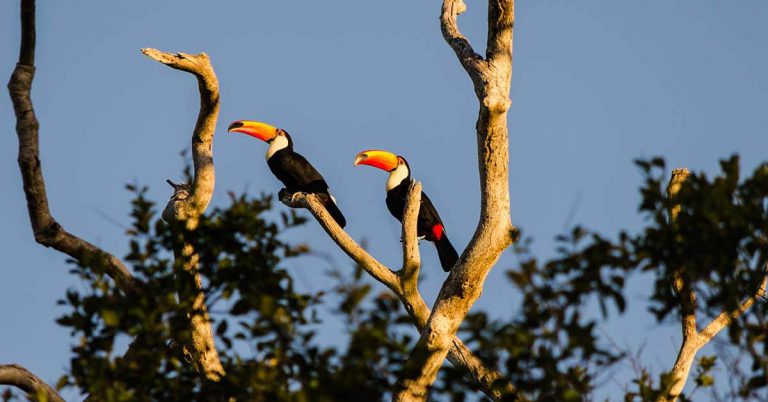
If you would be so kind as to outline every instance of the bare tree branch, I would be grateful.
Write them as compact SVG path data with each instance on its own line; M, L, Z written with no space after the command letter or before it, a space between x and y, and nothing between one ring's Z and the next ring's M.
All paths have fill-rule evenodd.
M220 106L219 87L217 78L208 56L204 53L194 55L182 53L169 53L149 48L143 48L143 54L172 68L191 73L197 78L200 95L200 109L192 137L192 150L194 173L192 185L176 184L168 180L174 191L162 214L164 220L170 223L183 224L187 230L193 230L197 227L199 218L205 211L212 197L215 184L215 173L212 146ZM179 298L193 300L190 312L191 343L185 349L209 379L217 381L225 374L217 351L199 272L199 255L191 244L182 239L183 245L180 250L174 250L176 274L181 284L179 290Z
M696 294L692 287L690 281L683 277L681 273L684 269L680 266L675 274L673 286L678 295L680 301L681 309L682 335L684 340L690 338L694 337L697 332L696 323ZM684 182L691 175L687 168L680 168L673 170L667 189L668 198L672 198L677 195ZM681 209L681 205L676 204L669 210L669 218L671 223L676 224L677 218Z
M418 289L418 280L420 265L420 259L417 236L417 227L419 210L421 203L422 186L420 182L415 181L409 186L403 217L403 267L398 273L402 294L398 294L412 319L420 332L424 329L431 312L422 297ZM489 369L476 357L458 337L453 336L452 345L447 357L455 366L461 367L467 371L467 377L478 387L490 397L499 400L504 396L515 395L515 390L511 383L502 376L498 371ZM521 401L525 399L518 395L516 400Z
M418 290L418 282L419 257L415 226L421 192L421 183L415 182L409 189L403 219L403 249L404 254L403 269L395 272L374 258L355 242L334 220L317 197L311 194L280 192L280 200L289 207L308 209L331 238L339 247L377 281L383 284L398 296L420 333L425 327L431 312ZM448 357L452 364L465 371L467 379L487 395L495 400L501 400L502 395L511 395L515 388L497 371L489 367L476 356L460 339L453 337Z
M479 94L484 82L483 76L487 71L487 65L481 56L475 52L467 38L460 32L457 22L457 16L466 11L466 6L463 0L447 0L443 2L440 20L442 33L445 40L454 51L460 62L467 72L472 80L476 91Z
M132 274L119 259L111 254L65 230L50 213L39 153L39 124L35 114L30 94L35 71L34 63L35 47L35 0L21 0L21 27L22 31L19 60L8 84L9 92L17 120L16 129L19 142L18 162L23 182L23 189L26 197L28 211L35 240L43 246L53 248L73 258L96 272L105 274L112 278L120 289L128 292L133 286Z
M690 280L682 275L682 268L675 273L673 286L679 296L681 311L682 342L678 355L671 371L673 383L668 392L660 396L656 401L663 402L675 402L685 386L698 350L710 342L718 332L729 325L749 309L755 301L766 294L766 284L768 280L768 275L763 278L755 294L741 303L737 309L730 311L724 311L711 321L700 333L697 329L696 310L696 295ZM681 168L673 170L667 190L668 197L673 198L690 175L688 169ZM669 216L671 223L676 224L682 206L678 203L670 207ZM765 269L768 270L768 262Z
M8 364L4 365L0 365L0 384L14 386L22 390L27 393L31 400L37 401L58 402L64 402L64 399L60 397L56 391L46 383L25 368L17 364Z
M472 239L443 285L427 324L406 365L406 369L393 399L397 401L424 401L451 346L451 342L468 311L481 294L485 280L503 251L517 239L517 229L511 224L508 175L509 150L508 145L507 112L510 105L509 95L512 67L512 39L514 20L514 0L489 0L487 53L485 61L475 53L468 41L459 31L456 18L466 7L462 0L443 0L441 26L445 40L454 51L473 82L480 107L478 120L476 125L478 161L481 189L481 207L480 220Z
M417 230L418 216L421 204L422 184L412 180L407 193L405 208L403 212L402 227L403 261L403 265L399 275L399 279L404 297L410 301L417 297L421 298L418 288L418 279L420 268L420 260L419 245L417 237Z
M768 273L762 280L755 294L743 301L737 309L730 311L723 311L708 324L700 333L700 335L705 343L710 341L719 331L728 326L736 319L742 315L759 299L766 295L766 287L768 284ZM768 271L768 263L766 263L766 271Z
M173 184L175 192L163 213L163 218L167 221L186 222L190 230L196 226L198 217L203 214L209 203L213 193L215 182L215 175L212 146L216 123L220 105L218 81L208 56L204 53L193 55L182 53L169 53L150 48L143 48L142 53L149 57L170 67L193 74L197 78L200 94L200 109L192 137L192 150L194 173L194 180L189 188L178 186Z
M372 277L386 286L395 293L399 292L400 288L397 274L369 254L358 244L340 227L335 222L325 208L320 200L315 195L298 192L291 194L286 191L280 191L279 196L280 200L286 205L293 208L301 208L308 209L335 243L351 258L363 268Z
M689 279L682 275L683 268L679 267L674 274L673 286L678 295L680 302L681 321L682 341L678 355L672 369L673 381L668 394L660 397L659 401L675 401L684 388L697 352L704 343L698 334L696 326L696 294ZM675 197L690 173L686 168L673 169L667 189L668 198ZM676 224L682 205L676 204L669 209L669 219L672 224Z

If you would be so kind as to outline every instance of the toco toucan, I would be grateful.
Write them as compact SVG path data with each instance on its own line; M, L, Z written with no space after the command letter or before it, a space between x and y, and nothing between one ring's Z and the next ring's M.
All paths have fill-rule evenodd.
M230 124L228 131L243 133L259 139L269 144L265 157L268 165L273 174L286 186L286 190L290 193L300 192L318 194L326 209L342 229L347 223L343 215L336 205L335 198L330 194L328 185L320 173L301 155L294 152L292 139L286 131L261 122L241 120Z
M383 150L368 150L359 153L356 157L354 162L355 166L362 164L372 166L389 172L389 177L386 183L387 194L386 199L386 204L391 214L402 223L406 199L411 177L408 162L402 157ZM447 237L443 223L438 213L427 195L422 192L417 224L417 235L435 244L442 268L446 271L450 271L458 259L458 255L455 249Z

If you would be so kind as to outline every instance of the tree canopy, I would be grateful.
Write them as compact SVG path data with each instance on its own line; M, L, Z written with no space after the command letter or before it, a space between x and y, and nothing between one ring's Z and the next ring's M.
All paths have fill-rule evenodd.
M208 209L215 183L212 145L220 104L218 81L208 56L141 49L151 59L196 76L201 108L191 138L191 166L185 169L185 183L172 183L173 195L162 210L147 195L147 188L137 184L126 186L133 193L127 237L129 253L120 258L64 229L50 213L40 161L39 127L30 96L35 70L35 1L21 0L21 55L8 85L17 119L20 170L35 241L68 255L71 271L84 286L67 290L60 302L67 312L56 321L70 330L74 343L68 372L52 388L18 364L0 365L0 384L16 386L34 400L62 400L56 391L72 387L92 401L357 401L362 399L403 401L484 399L510 401L589 401L619 362L631 361L636 379L624 386L624 401L690 401L699 390L719 386L711 371L724 363L732 375L712 398L763 400L768 392L766 284L768 277L768 162L744 177L737 154L720 162L720 172L712 176L682 168L669 170L661 157L635 161L643 177L638 212L644 221L639 229L605 234L580 225L558 237L554 257L542 259L530 252L531 240L511 223L509 189L507 112L509 108L514 0L488 2L488 45L483 56L477 53L459 29L456 18L467 8L461 0L444 0L440 16L442 34L473 82L479 109L477 124L480 219L474 235L447 276L431 309L418 290L420 260L416 226L422 197L420 181L409 183L402 219L403 262L399 270L381 264L342 229L313 191L278 192L279 200L288 207L272 220L273 196L229 193L229 204ZM654 278L648 305L659 323L680 324L682 343L674 366L663 372L648 370L641 351L625 350L599 331L599 326L624 312L635 299L627 296L627 283L642 276ZM309 219L297 209L306 209L352 261L328 272L336 286L317 292L298 291L285 262L311 251L280 236L287 230L300 229ZM510 245L518 260L513 266L504 267L510 290L520 296L520 305L498 306L513 313L502 319L492 311L470 310L481 294L488 274ZM344 330L335 342L319 341L318 332L330 320L339 320ZM719 334L719 347L739 354L696 355ZM689 377L695 385L689 393L682 392ZM16 398L10 388L3 393L4 400Z

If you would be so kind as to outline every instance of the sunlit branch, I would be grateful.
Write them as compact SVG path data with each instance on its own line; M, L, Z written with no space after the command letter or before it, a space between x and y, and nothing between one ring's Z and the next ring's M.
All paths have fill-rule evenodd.
M458 28L457 17L467 8L462 0L444 0L441 12L441 30L446 41L453 50L472 81L479 104L479 116L475 127L476 133L481 206L480 217L476 230L467 247L443 284L427 324L411 354L398 384L393 401L424 401L451 346L451 342L471 307L480 296L487 276L503 252L517 237L517 229L511 224L508 171L509 151L507 112L511 103L509 96L512 68L512 43L514 20L514 0L490 0L488 4L488 31L486 60L478 55Z
M199 218L205 211L212 197L215 184L215 172L213 160L213 141L220 105L219 84L209 58L205 53L194 55L183 53L169 53L145 47L141 53L172 68L193 74L197 79L200 96L200 108L191 141L194 175L192 184L177 184L168 180L174 191L162 214L163 219L168 222L183 225L188 230L193 230L197 227ZM210 380L218 381L225 373L217 352L210 320L207 310L198 263L199 257L197 252L190 243L183 239L179 250L174 250L176 274L180 281L179 297L192 302L189 313L191 336L191 344L185 347L185 352L189 354Z
M34 401L61 402L65 402L53 388L22 366L15 364L9 364L5 365L0 365L0 385L8 385L16 387L23 391Z
M728 326L742 315L758 300L766 296L766 287L768 284L768 273L763 278L755 294L742 302L737 309L729 311L724 311L712 320L700 333L700 335L704 342L709 342L719 331ZM768 272L768 263L766 263L766 272Z
M322 203L315 195L302 193L291 194L285 191L280 192L280 200L289 207L308 209L330 237L346 254L376 280L384 285L398 296L420 333L424 328L431 312L418 290L417 274L419 263L415 224L421 192L421 183L415 182L409 189L404 213L403 226L404 258L402 270L395 272L374 258L347 234L336 222L326 210ZM486 366L460 339L453 337L448 357L452 364L465 371L467 379L484 393L495 400L500 400L502 395L510 393L514 388L499 372Z

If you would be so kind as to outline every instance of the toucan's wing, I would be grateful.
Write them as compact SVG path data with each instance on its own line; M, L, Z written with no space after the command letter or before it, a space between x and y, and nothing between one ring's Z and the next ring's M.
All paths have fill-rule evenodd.
M346 220L344 216L338 208L332 196L330 195L328 185L320 173L301 155L295 152L288 152L279 157L274 163L270 163L270 167L291 192L297 191L311 193L323 194L322 200L326 209L332 216L337 223L343 228L346 226ZM276 170L281 172L279 176Z
M298 191L315 193L319 192L323 192L327 193L328 187L324 179L309 161L301 155L292 151L277 154L268 161L270 168L277 177L285 184L289 191Z
M419 214L420 220L424 219L423 220L431 226L437 224L442 224L442 220L437 211L437 210L425 192L422 192L420 213Z

